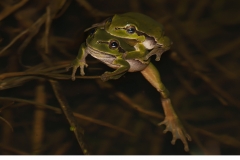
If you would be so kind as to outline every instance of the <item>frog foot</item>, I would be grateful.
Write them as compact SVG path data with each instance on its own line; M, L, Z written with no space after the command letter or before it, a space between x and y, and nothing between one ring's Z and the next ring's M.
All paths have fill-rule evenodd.
M102 74L100 78L101 78L102 81L106 81L110 79L111 75L111 72L106 72Z
M80 67L80 75L83 76L85 75L84 71L84 67L87 67L88 66L85 61L79 61L78 59L74 59L76 60L73 60L69 67L65 68L67 69L67 71L71 68L73 68L71 77L74 82L75 78L76 80L75 75L78 67Z
M184 149L187 153L189 150L187 139L189 141L191 141L191 138L184 129L180 123L177 117L168 117L166 116L164 120L165 121L163 121L157 125L159 126L164 124L165 126L166 124L166 129L162 132L165 133L168 131L172 132L173 138L171 142L174 145L177 139L179 139L183 142L184 146Z

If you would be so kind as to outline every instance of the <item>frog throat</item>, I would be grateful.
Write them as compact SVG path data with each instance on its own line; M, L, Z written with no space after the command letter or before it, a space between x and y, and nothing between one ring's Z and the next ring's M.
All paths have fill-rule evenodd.
M101 58L100 57L104 58L108 59L106 58L113 59L111 58L116 58L116 56L109 54L103 51L97 50L89 46L86 48L86 52L91 55L97 59ZM122 52L122 58L124 59L126 55L126 51L125 50L123 54Z

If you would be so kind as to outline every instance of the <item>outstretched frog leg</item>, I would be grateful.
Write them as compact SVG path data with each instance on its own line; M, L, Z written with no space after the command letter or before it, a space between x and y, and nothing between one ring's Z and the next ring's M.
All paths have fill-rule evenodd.
M142 71L141 72L146 79L155 87L160 94L161 96L161 100L163 108L165 114L165 118L164 121L158 124L159 125L165 124L166 125L166 129L164 131L165 134L168 131L172 132L173 136L173 138L171 142L173 144L175 144L176 139L180 139L183 142L185 151L189 151L188 143L187 140L191 141L191 138L187 133L181 124L180 120L179 119L174 110L170 100L168 91L167 90L161 81L160 76L158 71L152 63L151 63Z

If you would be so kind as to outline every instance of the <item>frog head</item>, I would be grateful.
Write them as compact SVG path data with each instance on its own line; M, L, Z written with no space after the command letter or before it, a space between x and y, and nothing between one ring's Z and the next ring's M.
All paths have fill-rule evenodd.
M114 57L120 56L124 56L124 55L126 52L135 51L135 50L134 46L132 46L126 43L123 39L116 37L113 36L107 32L103 29L98 29L100 28L96 29L95 29L94 33L91 33L88 37L86 41L87 46L93 49L106 55L106 54L116 56ZM95 58L97 58L96 56Z
M134 39L140 42L142 42L145 40L145 36L139 32L138 31L138 22L132 18L130 17L123 17L120 15L114 15L113 17L106 20L105 25L105 30L110 34L114 36L120 37L121 38L130 39Z

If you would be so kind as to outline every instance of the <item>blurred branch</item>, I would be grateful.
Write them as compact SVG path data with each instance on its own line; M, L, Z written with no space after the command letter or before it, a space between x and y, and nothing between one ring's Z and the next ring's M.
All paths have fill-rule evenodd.
M4 8L4 9L0 14L0 21L1 21L8 16L20 8L30 0L23 0L13 6L11 6Z
M36 110L34 112L33 126L32 143L32 150L33 154L41 154L42 152L42 148L45 132L45 125L44 120L45 122L45 111L42 109L45 108L41 106L37 106ZM39 103L46 103L47 99L47 97L45 93L45 87L44 82L46 81L41 81L41 79L35 89L35 94L36 96L35 101Z
M131 136L132 136L136 135L132 133L125 129L118 127L115 126L109 123L86 116L75 112L73 112L74 116L76 116L78 119L93 123L110 128L118 131ZM0 97L0 100L5 101L21 102L24 103L31 104L36 107L37 106L41 106L47 109L54 111L55 113L62 114L62 110L59 108L54 107L46 104L39 103L34 101L22 99L9 97Z
M178 53L173 52L171 55L171 59L175 61L177 63L185 68L196 76L200 78L215 92L222 97L228 101L228 103L238 108L240 108L240 102L232 97L232 96L225 91L223 90L214 82L207 76L198 71L197 70L196 68L192 68L189 64L189 63L180 58L177 54Z
M85 8L93 17L105 17L110 16L113 14L106 13L98 10L92 7L90 3L89 3L85 0L76 0L78 4Z
M89 150L87 148L85 143L83 139L84 134L84 130L79 126L77 121L76 120L70 107L67 102L67 101L63 95L64 95L62 91L58 82L57 81L49 80L53 88L55 95L58 100L63 111L70 125L70 130L73 131L82 150L83 154L87 155L90 154Z
M5 145L6 144L2 145L4 144L0 144L1 151L2 150L9 152L10 154L25 155L29 155L29 153L16 149Z

